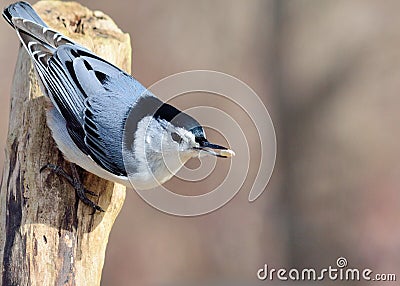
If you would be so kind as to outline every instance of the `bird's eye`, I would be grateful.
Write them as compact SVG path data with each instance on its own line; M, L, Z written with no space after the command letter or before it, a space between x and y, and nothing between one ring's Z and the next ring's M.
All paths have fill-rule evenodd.
M183 139L182 138L180 135L174 132L170 134L172 135L171 136L173 140L179 144L181 143Z

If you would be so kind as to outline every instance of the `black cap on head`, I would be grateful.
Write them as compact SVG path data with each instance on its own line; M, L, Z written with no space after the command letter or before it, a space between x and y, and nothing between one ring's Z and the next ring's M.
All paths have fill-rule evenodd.
M197 141L206 140L204 130L198 121L189 115L179 110L173 106L164 102L157 110L154 114L153 117L157 119L163 119L171 123L175 126L183 128L193 133Z
M206 141L204 131L202 127L199 122L192 117L169 104L163 102L157 98L153 96L149 96L145 95L139 99L134 107L133 111L129 114L127 118L127 122L130 126L129 130L134 132L136 131L138 122L145 116L152 116L158 120L165 120L171 123L175 126L180 127L192 132L195 136L197 142Z

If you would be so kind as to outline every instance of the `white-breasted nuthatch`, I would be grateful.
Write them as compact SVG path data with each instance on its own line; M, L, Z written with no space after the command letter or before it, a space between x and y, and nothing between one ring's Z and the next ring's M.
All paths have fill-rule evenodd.
M224 147L210 143L206 138L203 127L193 118L170 105L162 102L130 75L68 38L49 28L27 2L17 2L4 9L3 16L16 31L19 38L31 58L43 92L50 99L52 107L47 109L47 123L59 148L67 160L100 177L129 186L133 185L137 189L150 189L168 180L191 158L206 153L221 157L232 157L234 152ZM81 200L95 209L103 210L87 198L86 194L93 194L76 181L77 172L72 163L72 179L65 171L51 164L45 166L68 179L75 188ZM134 171L128 174L125 165ZM124 139L124 132L128 135Z

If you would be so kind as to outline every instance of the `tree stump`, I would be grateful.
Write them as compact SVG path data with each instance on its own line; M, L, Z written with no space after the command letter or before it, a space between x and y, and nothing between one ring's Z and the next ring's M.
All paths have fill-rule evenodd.
M56 146L46 123L44 98L39 86L30 60L24 49L20 48L11 91L11 110L6 152L6 158L1 185L0 202L0 282L3 286L16 285L100 285L101 276L109 234L125 198L125 187L99 178L82 170L79 172L86 188L99 194L98 198L92 197L106 212L92 214L92 209L78 201L74 189L64 181L48 171L39 172L40 168L48 163L57 164L69 171L69 166ZM75 2L41 1L33 6L48 25L62 33L128 72L131 64L131 51L129 35L122 32L109 17L99 11L93 12Z

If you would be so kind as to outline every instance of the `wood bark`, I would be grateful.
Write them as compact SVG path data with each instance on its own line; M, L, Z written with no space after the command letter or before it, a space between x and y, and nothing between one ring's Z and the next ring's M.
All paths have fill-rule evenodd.
M11 109L6 151L6 159L1 183L0 204L0 283L5 286L14 285L100 285L101 276L109 234L125 198L125 187L107 181L81 170L80 174L86 188L99 194L99 198L93 196L93 201L100 205L107 212L92 214L92 209L78 201L73 188L61 178L47 171L40 173L40 168L48 163L60 165L69 171L69 163L65 161L52 138L51 133L46 125L45 108L45 100L39 86L30 60L24 49L20 48L11 90ZM129 35L122 32L109 17L99 11L93 12L75 2L41 1L33 6L48 25L83 45L126 71L130 73L131 51Z

